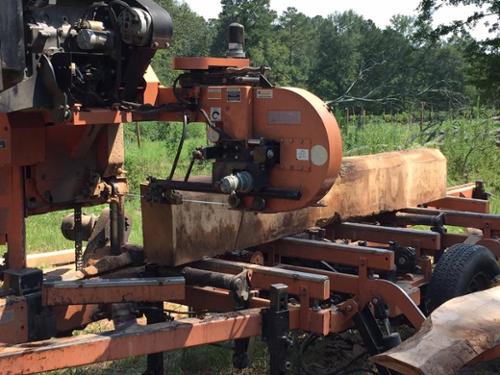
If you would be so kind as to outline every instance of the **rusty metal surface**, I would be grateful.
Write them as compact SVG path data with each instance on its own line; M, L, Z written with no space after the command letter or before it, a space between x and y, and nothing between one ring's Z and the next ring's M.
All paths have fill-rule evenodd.
M367 263L367 268L390 271L394 269L394 254L392 251L361 246L353 246L328 242L315 241L295 238L286 238L270 245L270 247L275 254L284 257L324 261L335 264L340 264L354 266L359 266L360 262L360 258L365 258Z
M274 267L268 267L245 263L227 261L216 259L207 259L196 263L196 267L224 273L237 274L243 269L251 271L250 282L251 287L255 289L264 289L268 290L272 284L281 282L286 284L290 294L300 295L303 288L307 289L310 297L321 300L325 300L329 298L330 292L330 283L328 277L309 273L291 271Z
M422 249L438 250L441 249L441 238L440 234L435 232L402 228L388 227L373 225L346 222L336 225L331 228L335 238L342 239L349 239L353 241L365 240L370 242L383 243L395 242L402 246L410 246Z
M6 343L13 344L25 342L28 340L28 309L26 301L23 297L18 297L10 296L5 298L0 298L0 343Z
M72 281L59 281L45 282L42 291L42 301L44 305L49 306L80 305L91 304L164 301L179 299L184 298L184 279L181 277L169 277L171 278L141 279L115 279L107 280L103 279Z
M329 278L332 292L342 293L355 295L354 299L362 306L370 302L375 298L382 298L387 305L392 316L405 315L410 323L417 328L421 327L425 317L417 305L420 303L420 289L416 287L408 287L403 284L401 285L384 280L374 280L358 276L304 267L285 265L279 265L283 268L300 272L323 275Z
M145 326L133 326L120 331L97 335L84 335L73 337L39 342L35 345L0 346L0 368L3 373L24 374L46 371L113 360L195 346L254 336L260 336L262 330L261 323L261 309L254 309L207 317L203 319L186 319L173 322L161 323Z

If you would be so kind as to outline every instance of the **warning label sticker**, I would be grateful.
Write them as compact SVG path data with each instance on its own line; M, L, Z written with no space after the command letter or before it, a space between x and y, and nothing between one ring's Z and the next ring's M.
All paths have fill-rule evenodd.
M258 91L257 89L256 97L259 99L272 99L273 97L273 90L267 89L259 89Z
M207 96L209 100L218 100L222 99L222 88L216 87L209 87L207 90Z
M227 102L241 102L241 89L239 88L228 88L227 91Z

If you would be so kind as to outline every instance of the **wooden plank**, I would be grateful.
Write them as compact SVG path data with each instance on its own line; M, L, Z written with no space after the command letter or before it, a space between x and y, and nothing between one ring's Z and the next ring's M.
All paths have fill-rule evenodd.
M49 266L54 266L65 265L74 263L75 259L75 249L66 249L68 250L63 250L44 253L30 254L27 257L27 267L38 268Z
M187 201L182 205L172 206L142 201L144 243L146 255L149 261L166 265L179 265L200 259L205 256L216 256L228 251L256 246L302 232L309 227L328 224L335 217L346 219L417 206L446 196L446 158L436 149L420 149L415 150L356 157L345 158L340 176L334 186L320 202L318 206L291 212L275 214L262 214L232 210L221 204L225 202L226 197L218 195L194 193L181 193ZM208 201L214 204L199 203Z
M479 356L490 351L495 351L500 344L500 330L498 329L500 312L500 286L488 290L453 299L444 304L432 313L418 333L397 347L387 352L372 358L375 363L405 374L426 374L443 375L452 374ZM489 358L485 354L484 358Z

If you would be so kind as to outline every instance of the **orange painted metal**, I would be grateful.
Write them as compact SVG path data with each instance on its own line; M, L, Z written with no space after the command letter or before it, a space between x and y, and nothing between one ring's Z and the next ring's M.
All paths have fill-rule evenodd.
M106 279L74 281L67 281L45 282L42 291L42 303L46 306L82 305L89 304L140 302L145 302L166 301L184 298L184 279L179 277L174 278L144 279Z
M56 327L57 332L64 334L71 334L72 331L78 329L84 329L89 324L98 320L98 315L101 311L101 307L98 305L89 305L53 306L50 311L55 315Z
M3 373L22 374L40 372L108 361L195 346L261 335L262 329L262 317L260 309L252 309L207 317L203 319L186 319L172 322L155 324L146 326L135 326L106 334L92 335L84 335L73 337L39 342L35 345L0 346L0 368Z
M235 306L234 299L230 296L228 291L212 288L186 287L186 299L174 302L191 307L196 311L202 312L229 312L234 310ZM330 323L331 319L330 315L335 311L331 309L313 309L309 307L309 302L305 306L308 312L306 320L302 319L302 310L304 306L293 305L289 304L290 316L290 330L301 330L316 333L322 335L327 335L330 331ZM253 297L249 302L249 308L268 308L270 303L267 299Z
M353 241L358 241L363 240L378 243L388 243L392 241L402 246L410 246L422 249L438 250L441 249L441 239L440 234L434 232L418 230L403 228L387 227L375 225L370 225L354 223L344 223L331 227L336 239L349 239Z
M250 66L250 59L232 58L206 57L176 57L173 61L173 70L207 70L215 68L244 68Z
M0 298L0 343L16 344L28 341L28 307L25 298L21 297L9 296L5 298ZM2 371L0 367L0 372Z
M382 298L384 302L388 305L393 316L402 314L418 329L424 321L425 317L417 305L420 301L420 290L413 287L411 293L405 292L401 287L394 283L385 280L369 279L358 276L304 267L286 265L282 265L284 268L297 271L324 275L329 277L332 292L350 294L354 294L356 302L361 306L365 306L376 298Z
M2 197L3 204L1 209L7 212L6 232L7 246L7 266L12 269L23 269L26 265L26 249L25 244L26 240L25 231L24 190L23 168L14 166L10 168L5 168L1 184L4 184L8 193ZM0 228L1 233L3 228Z
M500 240L492 238L484 238L484 236L471 236L462 234L448 233L443 236L444 247L447 248L457 244L464 243L474 244L483 246L487 248L495 255L497 259L500 259Z
M340 131L336 120L322 100L305 90L289 88L253 88L249 86L233 86L229 87L209 87L201 89L201 105L208 114L214 108L222 111L221 120L215 124L233 138L242 140L251 139L269 139L280 143L280 164L269 171L270 187L286 189L298 189L301 194L300 200L269 199L265 211L269 213L291 211L314 205L330 190L339 173L342 157L342 143Z
M98 108L90 110L83 110L76 106L73 110L72 115L72 119L66 122L69 125L81 126L96 125L100 125L113 124L118 125L122 123L128 123L134 121L133 117L132 112L118 109L114 110L108 109L100 109Z
M474 228L482 230L484 232L484 236L488 238L500 235L500 215L485 214L470 212L465 212L446 210L427 209L415 208L403 209L402 212L429 215L436 215L443 214L444 216L445 225L467 228Z
M275 242L272 247L275 254L285 257L323 261L353 266L359 266L360 262L360 257L366 257L368 268L389 271L395 269L394 262L394 253L391 251L360 246L353 246L327 242L313 241L295 238L288 238Z
M289 294L300 295L303 288L307 288L310 298L321 300L325 300L329 298L330 285L327 277L320 276L308 273L293 272L273 267L267 267L246 263L232 262L216 259L209 259L196 263L197 268L207 269L218 272L233 274L238 274L244 269L251 271L250 284L253 289L262 289L269 290L271 285L278 283L283 283L287 285Z
M450 196L442 199L427 203L426 206L435 208L440 209L452 210L457 211L464 211L478 213L482 213L486 214L490 212L490 202L486 200L482 200L469 198L457 197Z

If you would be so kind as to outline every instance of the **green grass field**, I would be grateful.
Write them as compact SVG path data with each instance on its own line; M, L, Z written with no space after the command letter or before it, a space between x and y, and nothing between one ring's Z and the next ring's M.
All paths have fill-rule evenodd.
M387 122L383 117L372 118L365 124L355 117L350 124L342 127L344 142L344 153L349 156L415 148L423 146L440 148L448 158L449 172L448 178L450 186L483 178L492 194L492 211L500 214L500 149L496 147L493 132L498 125L488 120L483 118L436 121L425 125ZM150 129L143 123L142 128L144 136L141 149L137 145L131 125L126 130L126 168L132 192L127 201L127 210L133 221L133 230L129 241L136 244L142 244L139 186L149 176L166 177L170 170L172 157L176 150L180 129L178 125L164 125L152 124ZM169 353L166 361L169 374L231 374L231 353L227 350L212 346ZM65 211L27 218L27 240L29 252L42 252L60 249L72 248L73 244L65 240L58 229ZM139 374L143 372L145 363L144 357L92 366L81 369L66 370L58 373L71 374ZM183 176L187 167L191 151L195 148L206 144L203 125L193 125L189 131L178 170L178 177ZM244 374L261 374L266 372L265 347L256 340L256 355L252 369L245 371ZM196 165L194 172L199 174L208 173L209 165ZM97 207L89 210L98 213L102 207ZM94 326L90 329L99 332L101 326Z

